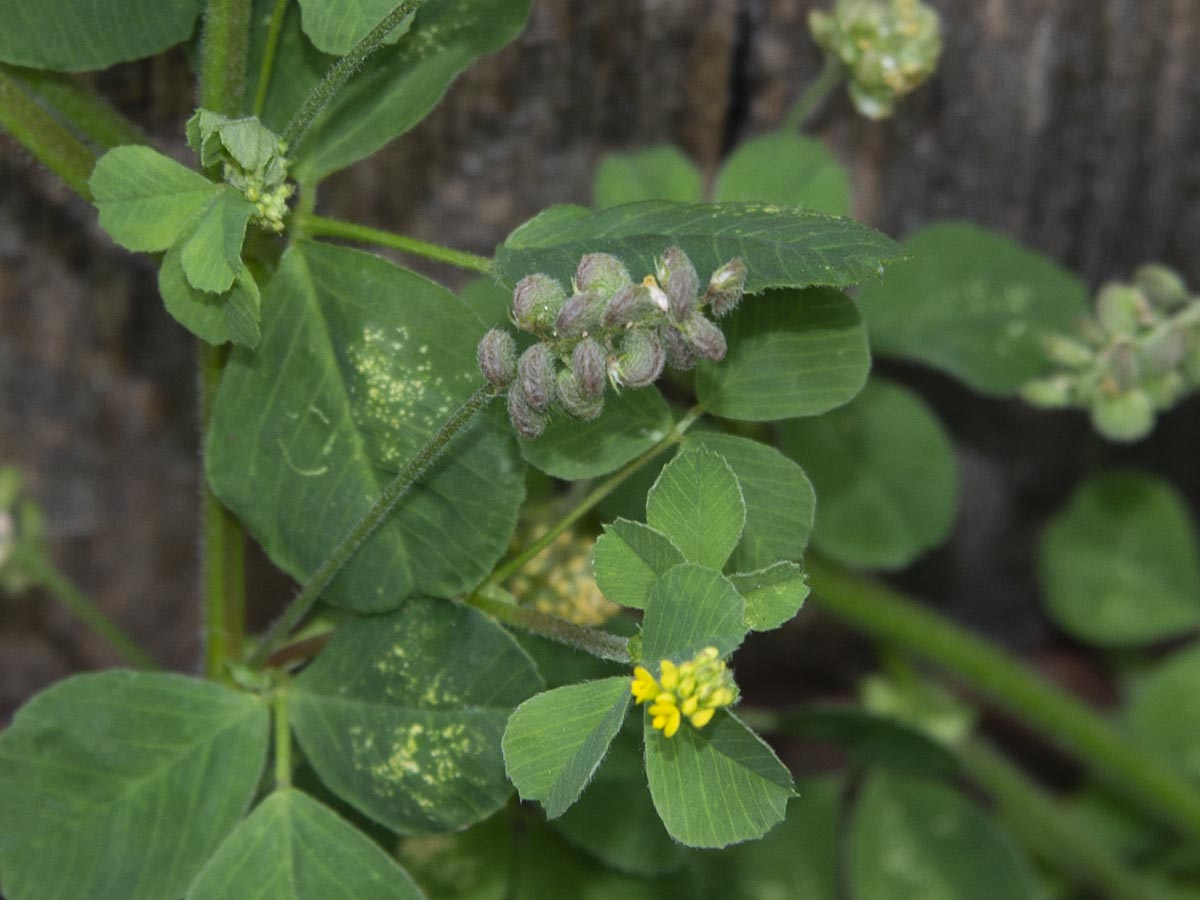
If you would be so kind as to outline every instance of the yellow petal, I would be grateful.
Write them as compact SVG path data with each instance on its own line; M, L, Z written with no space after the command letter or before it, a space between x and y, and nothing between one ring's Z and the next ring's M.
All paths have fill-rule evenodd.
M680 718L677 713L666 725L663 730L664 736L670 738L676 734L680 726Z
M715 711L711 708L697 711L689 717L694 727L698 728L703 728L713 717Z
M663 659L661 663L661 682L664 689L668 691L674 690L678 684L678 671L675 665L671 661Z
M699 707L699 699L693 696L686 699L680 707L682 714L690 716L694 714Z

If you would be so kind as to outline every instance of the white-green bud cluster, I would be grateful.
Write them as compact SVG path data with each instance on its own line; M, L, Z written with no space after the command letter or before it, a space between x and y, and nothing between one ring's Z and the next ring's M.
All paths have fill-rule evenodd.
M1192 296L1178 273L1162 265L1147 265L1136 271L1133 282L1105 284L1096 297L1094 315L1081 322L1076 336L1048 335L1042 342L1048 359L1057 369L1051 376L1026 383L1021 393L1028 402L1044 408L1076 407L1089 409L1095 429L1113 441L1136 441L1152 431L1157 414L1200 387L1200 296Z
M810 13L810 28L818 44L844 67L848 75L850 96L859 112L873 120L892 116L898 99L913 91L928 79L936 69L942 48L940 20L936 11L921 0L837 0L832 11Z
M201 109L187 123L188 143L198 155L203 169L220 167L222 181L239 190L255 210L250 221L268 230L281 233L288 210L287 202L295 192L295 186L287 181L288 169L287 146L255 117L231 118Z
M635 284L621 260L607 253L585 254L577 267L570 296L556 279L541 273L522 278L513 291L512 314L514 325L538 339L516 359L515 343L507 333L495 328L482 339L478 353L480 369L491 384L508 388L508 410L514 426L526 439L540 436L555 409L579 420L592 420L602 414L607 383L617 389L646 387L658 379L666 365L687 370L701 359L718 361L725 356L726 342L721 330L704 312L720 317L729 313L742 300L746 279L746 265L737 258L720 267L703 288L693 263L679 247L668 247L652 274Z

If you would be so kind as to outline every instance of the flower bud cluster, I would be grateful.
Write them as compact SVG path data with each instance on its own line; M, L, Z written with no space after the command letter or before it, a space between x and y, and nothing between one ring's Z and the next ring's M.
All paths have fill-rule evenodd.
M665 737L670 738L676 734L683 718L687 718L695 728L700 729L710 722L717 709L733 705L739 693L730 673L716 648L711 646L703 649L691 660L677 665L665 659L660 662L660 674L658 680L643 666L635 667L630 690L638 704L650 703L648 710L653 728L662 731Z
M1081 321L1076 335L1048 335L1044 340L1044 351L1057 370L1052 376L1027 383L1021 393L1029 403L1046 408L1081 407L1089 410L1095 429L1113 441L1135 441L1147 435L1153 428L1157 413L1172 406L1187 393L1200 389L1200 296L1192 296L1178 273L1162 265L1147 265L1136 271L1133 282L1105 284L1097 296L1093 315Z
M606 598L597 585L592 571L591 556L593 540L565 530L509 579L506 586L521 604L579 625L594 627L602 625L619 613L622 608ZM546 525L537 525L519 542L523 546L539 539L548 532Z
M817 43L846 69L849 80L849 94L859 112L872 119L887 118L893 114L896 101L924 83L936 69L942 48L940 20L936 11L921 0L837 0L832 11L810 13L810 28Z
M689 257L678 247L669 247L657 262L654 273L635 284L621 260L604 252L585 255L579 262L569 296L561 283L546 274L533 274L519 281L513 293L512 316L515 326L537 338L518 358L516 341L505 329L491 329L479 343L478 360L481 372L492 385L507 388L508 414L519 433L528 439L541 435L553 410L559 410L579 420L592 420L603 412L606 384L618 389L645 387L658 379L666 366L687 370L701 360L720 361L727 351L724 335L709 315L719 319L735 309L744 294L747 270L741 258L722 265L704 287Z

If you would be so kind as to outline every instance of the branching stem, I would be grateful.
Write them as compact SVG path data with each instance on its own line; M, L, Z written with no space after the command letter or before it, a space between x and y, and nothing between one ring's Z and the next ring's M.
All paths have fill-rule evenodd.
M484 274L490 274L492 267L491 260L485 257L383 230L308 213L304 214L297 213L296 222L301 232L310 236L338 238L395 249Z
M631 663L627 638L583 626L518 605L512 595L498 586L486 584L466 599L467 603L503 623L588 653L599 658L627 665Z
M788 115L782 128L783 133L792 134L799 132L816 109L841 83L845 75L844 67L834 57L827 55L822 69L817 78L808 87L797 101Z

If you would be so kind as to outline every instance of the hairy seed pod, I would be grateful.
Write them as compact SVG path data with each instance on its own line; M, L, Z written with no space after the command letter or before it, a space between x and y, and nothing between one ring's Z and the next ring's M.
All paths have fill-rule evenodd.
M743 298L747 274L747 266L741 258L735 258L722 266L714 272L710 280L703 302L708 304L714 317L721 318L734 310Z
M555 319L566 300L566 292L558 281L547 275L538 273L527 276L518 282L514 290L512 305L514 322L524 331L540 334L548 332L553 326Z
M553 329L559 338L577 338L600 327L603 317L606 301L596 293L580 293L568 299L559 312Z
M477 359L480 370L487 381L498 387L505 387L512 382L516 374L517 365L516 344L511 334L504 329L494 328L486 333L479 343L477 349Z
M685 339L700 357L709 361L718 362L724 358L727 347L725 338L719 327L696 311L684 324L682 330Z
M675 326L667 324L661 328L659 334L665 348L666 364L672 368L683 371L691 370L695 366L697 359L696 353L680 333Z
M1134 276L1134 282L1155 306L1165 311L1171 311L1184 305L1188 299L1187 285L1179 273L1169 267L1159 264L1149 264L1139 267Z
M532 408L519 381L515 381L509 388L507 396L507 406L510 419L514 427L521 436L527 439L534 439L541 435L547 423L547 418L545 414Z
M536 411L543 412L553 404L555 397L556 361L554 355L545 344L536 343L527 348L518 361L518 375L520 386L529 406Z
M559 405L563 410L576 419L587 421L597 418L602 412L605 404L603 392L593 397L585 396L575 375L570 369L563 369L558 373L557 384Z
M674 319L680 322L685 321L697 304L697 296L699 289L699 277L689 257L680 248L672 246L665 251L659 267L662 274L666 276L662 284L668 296L670 312Z
M631 283L631 278L627 269L617 257L604 253L595 253L582 256L576 271L574 281L577 291L583 293L592 292L607 298L611 297L618 291Z
M617 292L608 303L601 324L606 328L627 327L643 323L661 312L651 298L649 287L642 284L635 285L631 284Z
M605 385L607 360L605 350L598 341L589 337L577 344L572 354L571 368L581 394L590 399L603 394Z
M662 342L656 333L643 329L634 329L627 332L622 341L620 351L610 367L610 376L618 386L638 388L652 384L662 372L665 362L665 349Z

